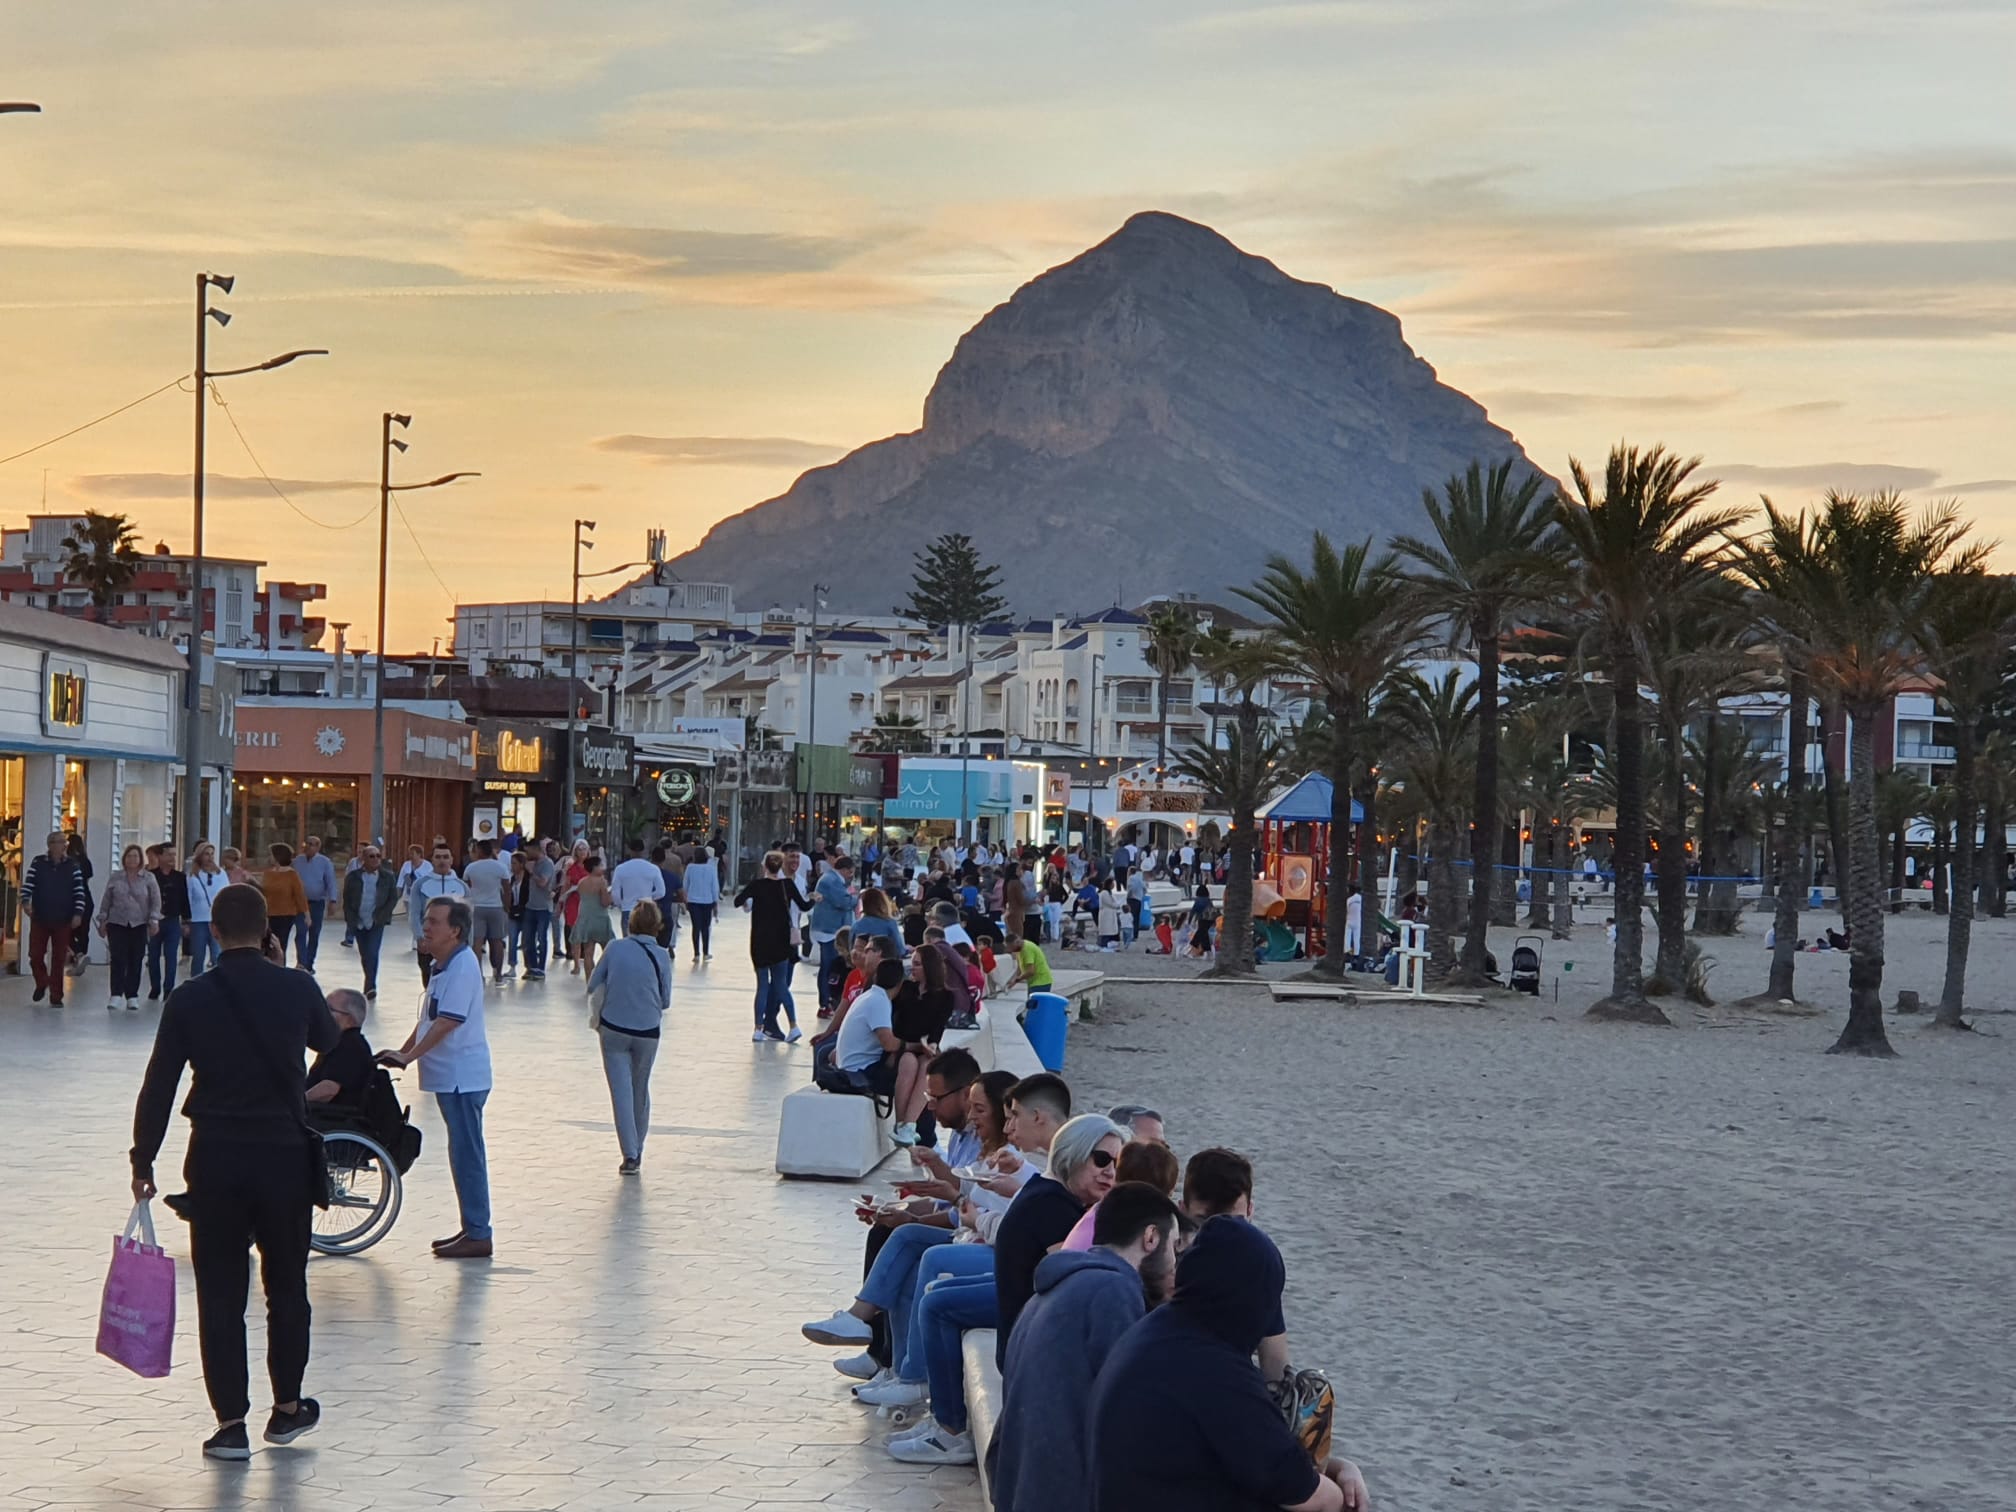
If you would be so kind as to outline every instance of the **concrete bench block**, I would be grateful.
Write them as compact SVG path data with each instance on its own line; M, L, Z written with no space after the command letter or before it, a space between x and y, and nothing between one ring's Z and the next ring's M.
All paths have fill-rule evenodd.
M874 1170L894 1149L891 1119L879 1116L874 1101L868 1097L828 1093L808 1084L789 1094L781 1104L775 1168L784 1176L858 1180Z
M963 1380L971 1430L980 1470L985 1501L991 1506L992 1494L987 1482L986 1466L989 1448L999 1420L1002 1404L1002 1381L995 1363L997 1331L993 1329L973 1329L962 1333Z

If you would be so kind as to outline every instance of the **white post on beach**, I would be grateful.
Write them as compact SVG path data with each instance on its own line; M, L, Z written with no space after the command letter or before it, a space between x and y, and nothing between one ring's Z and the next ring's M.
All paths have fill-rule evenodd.
M1400 925L1402 940L1399 950L1401 959L1400 986L1411 996L1418 998L1425 994L1425 972L1429 955L1428 946L1429 927L1425 922L1403 921Z

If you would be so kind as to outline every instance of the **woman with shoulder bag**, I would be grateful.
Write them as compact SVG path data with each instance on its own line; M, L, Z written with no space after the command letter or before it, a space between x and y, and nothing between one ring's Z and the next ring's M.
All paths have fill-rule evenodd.
M629 917L629 935L609 945L590 976L591 1023L597 1031L622 1158L620 1174L638 1174L650 1117L649 1082L661 1034L661 1020L671 1000L671 962L668 952L655 940L662 918L656 902L646 899L635 905Z

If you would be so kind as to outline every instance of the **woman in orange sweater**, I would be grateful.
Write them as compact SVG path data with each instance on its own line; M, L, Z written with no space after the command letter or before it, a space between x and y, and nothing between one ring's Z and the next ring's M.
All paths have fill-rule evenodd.
M307 914L308 906L301 878L292 866L293 848L285 843L275 843L270 848L272 863L260 876L259 882L266 899L269 915L269 932L278 942L282 965L290 936L299 917Z

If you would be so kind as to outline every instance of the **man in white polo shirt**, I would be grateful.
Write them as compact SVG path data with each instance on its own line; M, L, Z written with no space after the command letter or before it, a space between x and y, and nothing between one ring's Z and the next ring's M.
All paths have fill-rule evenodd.
M434 1252L443 1259L488 1258L493 1253L491 1214L483 1124L485 1104L492 1085L492 1066L483 1017L484 991L482 968L470 945L474 913L465 897L447 897L426 904L422 927L422 945L434 964L424 995L420 1019L399 1051L381 1053L380 1062L402 1067L419 1061L421 1090L434 1093L448 1134L448 1157L462 1224L457 1233L433 1244Z
M608 881L612 903L617 913L621 930L627 937L629 913L636 903L645 899L660 900L665 894L664 877L657 865L646 857L642 838L632 838L627 845L628 858L612 869Z

